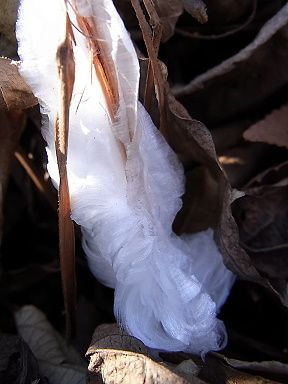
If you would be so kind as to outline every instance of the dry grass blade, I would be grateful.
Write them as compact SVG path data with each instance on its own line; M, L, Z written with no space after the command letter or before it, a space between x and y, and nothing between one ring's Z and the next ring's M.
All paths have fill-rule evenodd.
M55 144L60 178L59 191L59 240L61 269L66 316L67 335L70 335L74 328L75 306L75 258L74 227L70 215L70 199L66 164L67 160L69 120L69 108L73 90L75 73L75 65L72 44L72 35L71 24L67 14L65 14L66 24L64 40L59 46L57 52L57 59L58 73L61 86L58 117L55 125L56 133Z
M166 130L166 125L164 101L164 80L158 62L157 53L161 36L153 39L153 35L149 24L146 19L140 4L139 0L131 0L131 3L135 11L142 33L144 42L146 47L150 62L154 83L160 116L160 130L165 136ZM150 17L157 14L154 9L152 11L153 5L150 1L145 1L144 4ZM149 87L147 84L150 80L149 69L148 71L146 85L145 105L148 101L150 96L146 95Z

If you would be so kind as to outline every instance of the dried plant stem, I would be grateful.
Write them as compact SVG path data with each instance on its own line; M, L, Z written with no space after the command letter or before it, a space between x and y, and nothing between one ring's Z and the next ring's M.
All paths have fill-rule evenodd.
M73 90L75 75L75 66L72 43L73 39L71 24L66 12L66 24L63 42L59 45L56 58L60 83L60 91L59 110L57 120L55 126L55 144L60 180L58 196L59 196L59 244L61 271L66 315L66 330L68 338L73 331L74 326L76 299L75 262L74 226L70 216L71 209L70 206L70 198L66 163L67 163L68 140L69 122L69 109Z
M160 117L160 131L166 136L167 131L166 126L166 122L164 104L164 83L163 78L158 61L158 52L161 36L161 29L157 28L154 32L154 37L150 26L146 19L140 4L139 0L131 0L131 3L135 11L139 24L150 61L148 71L146 80L145 99L145 105L147 108L146 103L151 103L150 98L152 98L150 85L150 81L151 75L149 74L152 70L153 77L156 96L158 101L158 105ZM150 0L145 0L144 4L148 14L151 19L153 25L157 26L158 15L155 10L153 2ZM156 23L154 24L154 20Z
M88 44L91 55L93 65L96 71L103 91L111 121L115 121L117 112L119 105L119 94L117 82L117 78L114 66L109 61L105 59L105 50L104 43L98 35L97 37L97 32L95 24L92 18L88 18L77 14L77 20L79 27L79 29L87 39Z

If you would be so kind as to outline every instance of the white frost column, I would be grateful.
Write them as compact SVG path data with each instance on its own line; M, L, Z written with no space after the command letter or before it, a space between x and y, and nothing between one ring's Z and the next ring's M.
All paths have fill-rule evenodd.
M67 166L73 218L82 228L84 249L92 272L103 283L115 289L114 311L119 324L150 347L170 351L187 351L201 354L222 348L227 340L223 323L215 317L220 307L224 302L234 281L233 275L225 267L210 230L193 235L178 237L172 232L172 223L177 212L181 207L181 197L184 191L184 177L182 167L176 156L155 127L145 109L138 101L139 69L137 57L129 36L111 0L75 0L73 8L68 7L76 42L74 49L76 68L74 89L70 109L70 124L68 162ZM56 62L56 53L62 29L58 28L65 1L55 0L22 0L17 25L17 35L22 74L39 100L43 117L43 135L47 142L49 172L57 187L58 175L54 145L53 130L58 104L59 85ZM99 52L114 70L118 95L116 118L112 119L99 79L99 73L92 67L87 35L79 32L80 26L75 13L89 19L97 32L100 45L105 47L105 52ZM96 32L90 39L96 39Z

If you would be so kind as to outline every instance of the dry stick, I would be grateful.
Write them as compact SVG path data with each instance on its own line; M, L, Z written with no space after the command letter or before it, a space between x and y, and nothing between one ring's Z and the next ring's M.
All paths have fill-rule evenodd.
M59 242L60 260L63 290L66 315L66 331L68 338L74 330L75 322L76 293L75 264L75 250L74 227L70 215L71 210L70 205L70 199L66 164L67 162L68 139L69 121L69 110L73 89L75 77L75 66L72 43L73 37L71 24L66 11L65 19L66 24L64 40L58 47L56 58L60 83L60 99L59 110L55 126L55 144L60 180L58 196L59 196Z
M158 105L160 116L160 131L167 137L167 132L165 115L164 102L164 92L163 94L164 86L163 77L159 67L157 55L153 43L151 30L149 25L142 10L139 0L130 0L136 14L142 33L145 45L147 50L151 65L153 76L156 96L158 101Z

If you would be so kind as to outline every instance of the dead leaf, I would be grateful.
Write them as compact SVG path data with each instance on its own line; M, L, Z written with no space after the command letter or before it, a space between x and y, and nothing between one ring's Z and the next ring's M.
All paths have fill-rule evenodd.
M282 7L280 11L267 22L262 28L254 40L235 55L229 58L213 68L204 73L199 75L187 84L176 87L174 93L178 100L185 105L193 116L206 122L214 124L243 113L243 111L256 106L263 102L263 100L277 91L288 82L288 74L286 69L288 64L288 58L286 52L287 38L288 6L287 4Z
M96 328L91 344L86 355L91 360L88 368L90 384L99 383L123 384L127 383L140 384L190 384L204 384L201 380L191 374L188 382L182 375L183 371L177 374L170 366L152 360L150 353L141 341L124 333L114 324L110 325L106 324Z
M231 204L235 201L235 197L239 197L224 181L220 190L220 195L223 199L222 204L220 218L218 225L216 228L216 239L218 242L225 264L240 278L254 282L265 286L269 288L274 292L274 291L270 284L259 273L252 263L248 255L242 247L240 246L238 228L231 211Z
M277 361L245 361L229 358L217 353L212 353L217 357L225 362L230 366L237 369L244 370L249 372L258 373L262 375L267 375L281 381L287 381L288 377L288 365L284 363Z
M81 384L86 382L86 371L85 364L73 348L67 346L62 337L55 331L42 312L34 306L24 306L14 314L18 331L21 336L31 349L38 362L40 371L43 376L46 376L51 384Z
M44 384L47 383L39 374L37 362L31 351L25 342L19 336L1 334L0 339L0 382L4 384L30 384L35 381L40 384Z
M205 358L205 362L199 374L199 377L204 380L211 384L277 384L277 381L267 379L263 377L246 373L231 367L218 360L217 358L210 356Z
M246 140L255 142L259 142L281 146L288 148L288 105L284 105L279 109L275 110L264 118L264 119L254 124L245 131L243 135Z
M28 86L20 75L18 70L17 63L5 58L0 58L0 97L4 99L5 106L8 110L17 109L21 110L29 108L38 104L37 100L33 94L29 86ZM2 104L0 102L0 107Z

